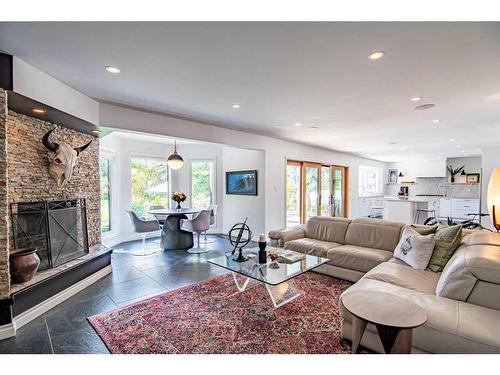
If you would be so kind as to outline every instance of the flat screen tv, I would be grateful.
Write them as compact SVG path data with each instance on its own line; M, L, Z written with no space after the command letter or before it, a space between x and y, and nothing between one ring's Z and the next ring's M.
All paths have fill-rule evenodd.
M239 195L257 195L257 170L247 170L245 171L236 171L226 172L226 194Z

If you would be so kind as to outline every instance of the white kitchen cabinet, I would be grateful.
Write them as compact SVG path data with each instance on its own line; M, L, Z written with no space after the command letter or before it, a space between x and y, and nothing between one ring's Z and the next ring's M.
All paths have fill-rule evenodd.
M479 204L479 199L471 198L440 198L440 217L445 218L450 217L454 219L462 219L464 220L472 218L469 214L474 213L479 213L480 209Z
M450 198L441 198L440 201L440 211L439 216L444 218L451 217L452 215L452 199Z
M439 159L437 160L415 160L398 163L395 167L399 169L399 171L403 173L404 177L400 178L400 181L413 181L417 178L426 177L446 177L446 159Z

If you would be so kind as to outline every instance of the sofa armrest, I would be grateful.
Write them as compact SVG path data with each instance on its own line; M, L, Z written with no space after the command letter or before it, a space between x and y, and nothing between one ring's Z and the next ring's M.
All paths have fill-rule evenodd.
M304 238L305 236L305 225L300 225L293 228L270 231L269 234L270 241L271 246L283 247L286 242L297 239Z

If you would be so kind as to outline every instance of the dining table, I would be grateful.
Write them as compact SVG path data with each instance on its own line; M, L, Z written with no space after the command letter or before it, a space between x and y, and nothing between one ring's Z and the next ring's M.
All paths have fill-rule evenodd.
M188 215L194 215L200 212L200 209L192 208L170 209L164 209L157 209L149 210L148 213L154 216L158 219L164 220L163 229L162 227L160 246L166 250L173 250L188 249L194 247L193 233L181 229L181 219L188 219Z

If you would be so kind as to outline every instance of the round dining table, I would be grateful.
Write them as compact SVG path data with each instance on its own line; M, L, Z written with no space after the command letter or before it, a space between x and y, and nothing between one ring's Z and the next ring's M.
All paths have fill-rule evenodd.
M186 231L180 229L181 219L187 219L189 215L193 215L198 213L202 210L193 208L185 208L181 209L159 209L149 210L148 213L154 216L158 219L161 218L162 221L165 216L163 227L161 234L161 239L160 246L166 250L173 250L188 249L194 247L193 234L194 233Z

